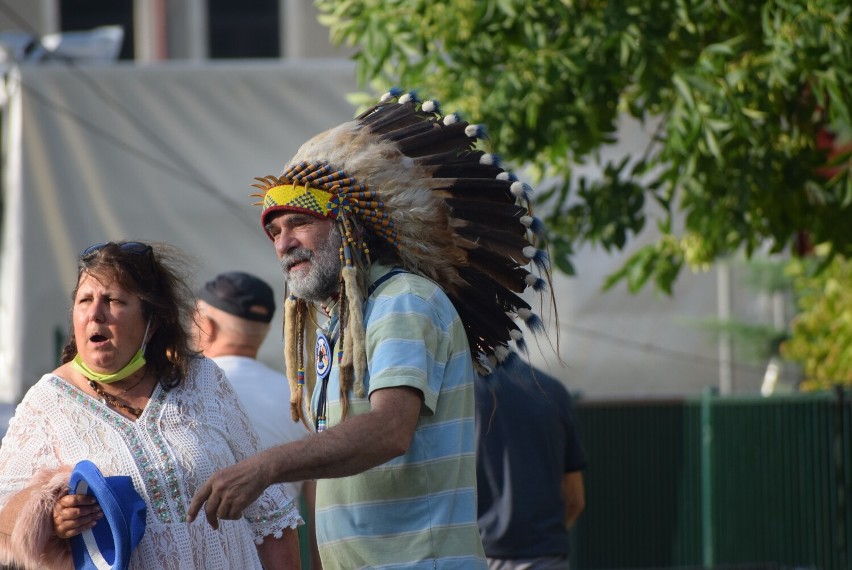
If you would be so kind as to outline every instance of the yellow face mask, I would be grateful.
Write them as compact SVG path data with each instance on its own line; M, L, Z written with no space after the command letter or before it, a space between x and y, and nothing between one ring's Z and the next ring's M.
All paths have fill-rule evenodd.
M144 354L146 346L147 335L150 325L150 319L148 320L143 338L143 342L139 349L130 361L118 371L111 373L99 373L92 370L87 366L78 353L74 358L72 362L72 368L83 375L88 379L107 384L125 379L135 372L142 368L147 363Z

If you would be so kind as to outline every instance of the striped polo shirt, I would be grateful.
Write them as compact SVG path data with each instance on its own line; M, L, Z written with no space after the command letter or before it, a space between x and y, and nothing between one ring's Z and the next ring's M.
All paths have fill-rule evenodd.
M316 514L317 536L324 568L353 570L359 568L466 569L486 567L477 525L476 486L474 374L465 332L456 310L441 289L429 280L410 273L399 273L382 282L367 300L364 315L368 371L365 381L367 398L358 398L350 392L350 417L370 411L369 394L377 389L409 386L421 392L424 402L411 445L406 454L355 476L318 481ZM340 412L337 358L333 358L327 391L329 428L340 422ZM370 273L373 283L390 269L375 264ZM315 390L313 406L316 410L319 390Z

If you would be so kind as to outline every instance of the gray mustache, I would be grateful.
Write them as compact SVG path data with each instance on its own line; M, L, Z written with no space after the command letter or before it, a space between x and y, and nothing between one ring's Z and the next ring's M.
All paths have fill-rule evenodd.
M313 257L313 253L309 250L305 248L301 248L294 250L282 258L280 262L281 268L284 272L288 272L288 267L296 263L309 260Z

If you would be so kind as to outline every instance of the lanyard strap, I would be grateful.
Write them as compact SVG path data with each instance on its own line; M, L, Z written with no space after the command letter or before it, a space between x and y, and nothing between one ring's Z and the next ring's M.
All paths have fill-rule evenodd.
M327 396L328 380L331 374L330 368L329 371L322 380L317 405L317 412L315 423L315 428L317 432L325 431L327 424L326 412L327 404ZM368 300L379 286L392 277L398 274L406 272L403 268L395 267L380 277L369 286L367 294ZM328 340L330 348L329 357L333 359L335 345L337 340L338 335L336 331Z
M398 274L406 272L403 268L395 267L380 277L369 286L367 293L367 298L371 297L372 295L379 286L392 277Z

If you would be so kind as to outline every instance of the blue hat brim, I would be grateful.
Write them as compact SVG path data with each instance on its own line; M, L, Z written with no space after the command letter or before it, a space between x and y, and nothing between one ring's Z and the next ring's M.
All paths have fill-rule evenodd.
M126 570L133 550L142 538L145 528L146 506L144 500L135 490L130 476L115 476L105 477L91 461L83 460L76 465L69 481L70 492L74 494L87 494L95 497L103 512L103 516L94 527L70 539L75 570Z

